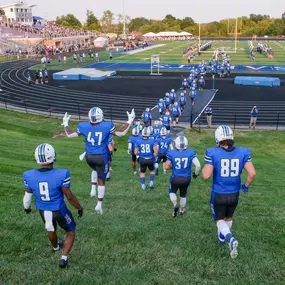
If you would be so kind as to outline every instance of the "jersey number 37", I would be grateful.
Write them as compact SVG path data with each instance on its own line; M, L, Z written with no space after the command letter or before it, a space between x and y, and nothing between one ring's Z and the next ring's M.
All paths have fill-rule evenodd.
M239 159L221 159L221 177L237 177L239 174L239 166L240 162Z

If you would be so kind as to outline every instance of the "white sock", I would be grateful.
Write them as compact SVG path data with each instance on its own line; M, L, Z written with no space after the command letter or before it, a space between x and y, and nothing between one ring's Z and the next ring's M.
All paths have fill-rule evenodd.
M110 177L110 171L109 171L106 176L107 179L111 178Z
M181 208L185 208L186 206L186 197L182 198L181 196L180 201L180 206Z
M68 257L64 255L62 255L61 258L62 259L66 261L67 261Z
M233 221L226 221L227 225L228 225L229 229L231 229Z
M105 190L105 186L98 186L98 197L99 199L103 199L104 198Z
M221 232L224 237L226 237L228 233L229 234L231 233L228 225L224 220L221 220L217 222L217 227L220 232Z
M97 185L98 181L98 175L96 171L92 171L91 175L91 179L92 183L96 183Z
M165 163L163 163L163 170L166 171L165 168Z
M171 193L169 194L171 202L176 201L177 201L177 195L175 193Z

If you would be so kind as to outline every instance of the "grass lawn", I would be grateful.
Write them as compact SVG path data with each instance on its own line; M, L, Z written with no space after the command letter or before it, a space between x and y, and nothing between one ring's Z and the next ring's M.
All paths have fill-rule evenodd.
M189 46L189 42L158 42L165 45L150 50L146 49L142 52L131 55L126 55L128 54L114 52L112 62L109 58L109 52L103 51L99 53L100 61L103 61L113 63L127 62L134 63L150 63L151 54L159 54L161 64L187 64L187 57L183 57L183 51ZM279 42L268 42L267 44L272 47L275 55L273 59L268 59L265 53L261 54L256 53L256 60L252 61L249 56L248 42L238 42L238 49L237 53L228 53L231 57L231 65L254 65L252 64L260 65L285 65L285 43ZM220 47L230 48L234 48L234 42L221 42L217 41L213 43L212 48L198 56L190 63L197 64L204 60L208 62L212 55L214 50ZM66 66L60 66L55 59L49 66L48 69L53 70L62 70L81 66L83 67L95 63L95 59L91 60L88 55L86 58L86 62L82 64L74 64L72 57L68 58ZM33 70L42 68L41 64L32 67ZM191 45L197 44L197 42L192 42ZM166 69L162 72L168 71Z
M90 187L90 170L85 162L79 162L78 155L84 151L84 139L52 139L53 134L62 131L60 120L3 110L0 110L0 139L1 143L0 164L0 203L1 227L0 284L114 284L118 285L141 284L285 284L284 269L285 239L284 220L284 191L285 151L284 147L285 133L273 131L235 131L236 144L252 148L253 163L257 170L257 179L248 194L241 193L240 202L233 224L233 233L240 243L238 259L234 260L230 259L227 245L218 246L216 236L216 228L210 213L209 204L211 183L203 181L200 177L192 183L188 198L186 216L175 218L171 218L172 208L168 195L169 174L156 177L154 192L143 193L140 189L139 178L132 175L130 164L130 159L127 155L127 138L115 138L119 148L114 157L112 179L107 185L103 216L96 216L94 209L96 201L89 197ZM57 167L68 168L71 172L73 190L85 209L84 217L77 221L77 237L70 258L70 267L64 271L58 268L58 254L52 253L42 221L33 204L33 212L29 215L24 214L22 202L23 194L22 172L36 167L33 157L36 146L44 142L52 143L57 152ZM190 146L196 150L202 163L206 148L213 146L213 130L202 130L201 134L187 130ZM59 236L63 238L63 231L59 230ZM76 218L76 211L69 205Z
M0 56L0 62L11 61L11 60L15 60L17 58L12 58L6 59L8 58L4 56Z

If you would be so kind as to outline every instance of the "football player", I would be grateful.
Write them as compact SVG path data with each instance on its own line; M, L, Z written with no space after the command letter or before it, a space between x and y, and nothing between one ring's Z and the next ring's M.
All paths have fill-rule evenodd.
M162 123L162 125L166 128L169 133L170 131L170 126L172 122L172 119L169 111L166 111L165 115L162 115L160 119Z
M164 102L165 104L166 110L169 108L170 104L170 100L169 93L166 93L164 98Z
M155 138L155 139L159 137L160 136L160 132L162 128L162 126L161 126L159 121L157 119L154 123L153 130L153 135Z
M178 102L175 102L173 106L172 105L172 110L173 122L174 128L179 122L179 118L181 115L181 109L179 105L178 106Z
M167 154L167 160L165 164L165 169L169 170L172 169L172 175L170 179L170 184L169 193L170 199L173 205L173 217L185 214L187 192L191 182L192 166L192 162L195 166L195 170L193 173L193 177L194 179L198 177L201 168L200 163L196 155L196 151L187 148L188 144L187 138L183 136L180 136L175 139L175 150L170 150ZM177 197L177 193L178 189L180 192L180 207L178 206Z
M186 97L184 93L181 93L180 96L179 100L179 104L181 108L181 112L183 112L184 109L186 104Z
M184 78L182 82L182 84L181 89L186 90L187 89L189 85L188 86L188 82L186 78Z
M204 180L213 177L211 201L211 209L218 231L218 242L222 243L226 240L228 243L231 257L236 258L238 254L237 248L238 246L238 242L232 235L231 231L233 215L238 204L240 188L245 192L249 192L249 187L254 180L256 175L255 169L251 159L251 153L250 149L241 147L235 147L233 132L229 126L221 126L216 129L215 134L216 148L207 149L205 157L205 165L202 171ZM248 174L244 184L241 185L241 173L244 168Z
M163 115L165 113L166 107L164 100L161 98L158 103L157 105L160 115Z
M86 153L85 157L88 164L92 170L91 179L92 188L91 195L95 188L98 183L98 202L95 208L96 212L101 215L103 214L102 202L105 194L105 184L106 178L109 168L108 160L110 135L114 135L120 137L125 135L132 124L136 115L133 109L131 113L127 112L128 118L127 122L120 130L116 130L114 123L104 121L103 111L99 107L94 107L90 109L88 116L89 118L89 122L80 122L76 132L73 132L69 129L68 124L71 116L66 113L63 119L62 125L64 126L66 134L68 138L76 138L82 135L85 139L86 147Z
M49 240L52 246L54 251L59 251L62 246L63 245L63 253L59 262L59 266L62 268L66 267L68 263L68 255L72 247L75 237L75 231L76 225L71 213L65 204L64 197L65 196L71 205L78 210L78 217L83 217L83 209L76 197L70 190L70 173L67 169L53 168L56 157L55 149L50 144L40 144L35 151L35 160L41 167L38 169L34 169L24 172L23 176L25 192L23 200L24 210L28 215L31 211L32 196L35 196L36 208L38 209L47 231ZM66 231L66 238L63 244L58 238L56 233L57 225Z
M201 75L201 77L199 79L199 90L203 90L203 89L205 85L205 80L203 75Z
M170 104L174 104L176 98L176 94L174 89L173 88L169 94L170 102Z
M193 87L192 86L190 93L191 100L192 106L195 104L195 100L197 92L195 88Z
M146 109L143 113L141 117L143 121L145 127L151 126L151 122L152 118L150 110L150 108L146 108Z
M168 136L167 131L165 127L162 127L161 131L160 132L160 137L157 139L158 153L157 163L159 164L162 160L163 164L164 175L165 174L166 174L165 164L166 160L166 156L169 149L173 150L172 140L170 136ZM156 175L158 175L159 170L158 166L156 170Z
M146 191L145 177L146 173L146 169L148 168L150 172L150 182L149 185L152 190L154 186L155 168L158 165L155 165L155 161L157 157L158 152L157 147L155 140L149 138L150 136L150 129L148 128L144 128L142 132L142 137L137 139L136 144L135 151L135 155L139 156L140 174L141 186L143 191Z
M135 148L136 142L139 136L139 132L138 128L134 128L132 131L132 137L131 135L128 139L128 154L131 155L132 165L132 167L134 175L138 174L137 173L136 168L136 164L137 158L134 152L135 150Z

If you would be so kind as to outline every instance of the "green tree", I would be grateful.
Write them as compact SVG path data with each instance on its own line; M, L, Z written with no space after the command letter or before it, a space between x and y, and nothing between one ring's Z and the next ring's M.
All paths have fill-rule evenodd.
M87 14L86 12L87 18L86 23L87 27L91 30L91 29L94 30L99 30L100 27L99 22L97 18L91 10L87 10Z
M185 18L181 20L180 27L183 31L184 29L192 26L195 25L195 21L190 17L185 17Z
M103 12L103 15L101 19L101 25L104 32L111 32L113 31L113 27L114 13L113 13L109 10L107 10Z
M129 24L128 26L130 31L138 31L145 25L149 25L151 21L150 20L143 17L139 17L131 19Z
M68 14L65 16L61 16L56 18L56 24L73 28L81 28L82 26L81 22L72 14Z

